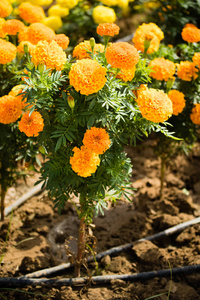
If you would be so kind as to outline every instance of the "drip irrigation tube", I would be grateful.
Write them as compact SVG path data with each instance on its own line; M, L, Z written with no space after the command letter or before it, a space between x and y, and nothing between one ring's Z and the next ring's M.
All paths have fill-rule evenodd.
M109 275L89 277L72 278L64 279L54 279L56 278L48 279L40 279L20 277L16 278L0 278L0 287L10 287L10 286L14 287L37 286L47 286L47 285L52 287L71 286L86 284L89 280L93 284L108 284L112 280L120 279L126 281L142 280L146 280L158 277L158 278L171 276L182 274L187 274L196 272L200 271L200 264L194 265L181 267L170 269L166 269L158 271L154 271L138 273L131 274L115 275Z
M132 248L135 243L140 242L147 240L151 241L159 239L179 232L193 225L200 223L200 217L188 221L177 225L176 225L165 230L150 236L141 239L131 243L111 248L111 249L107 250L96 255L95 258L91 256L87 258L87 262L99 261L100 260L107 255L108 255L112 256L128 250ZM33 278L46 277L60 271L63 271L71 267L73 267L73 265L69 263L68 263L57 266L41 270L31 273L25 275L20 278Z

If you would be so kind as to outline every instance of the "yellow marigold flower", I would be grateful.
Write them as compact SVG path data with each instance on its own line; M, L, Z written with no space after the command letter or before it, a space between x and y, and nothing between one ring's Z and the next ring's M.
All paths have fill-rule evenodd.
M0 64L6 64L12 61L16 56L17 52L17 48L11 43L4 40L0 39Z
M55 31L56 31L62 27L63 25L63 23L61 17L57 16L51 16L44 18L42 22L43 24L52 29Z
M171 100L173 105L173 115L177 115L182 112L185 106L186 101L184 97L186 96L181 92L177 90L170 90L168 94L168 96Z
M177 64L177 76L182 80L186 81L190 81L195 80L198 76L197 71L198 73L198 70L193 62L185 61L181 61L180 64Z
M193 43L197 42L196 43L200 41L200 29L199 29L196 27L190 26L186 26L188 27L184 27L181 33L182 37L183 40L189 42L189 43Z
M54 41L56 41L59 46L63 49L67 49L67 48L69 44L69 40L68 36L67 36L64 34L57 34L54 39Z
M18 54L19 53L24 54L24 48L26 45L28 52L31 52L35 47L35 45L34 45L28 41L22 41L22 43L21 41L17 47Z
M15 35L20 32L24 30L24 26L25 26L20 20L12 19L11 20L7 20L6 22L2 24L2 28L3 32L4 32L9 35Z
M200 52L196 52L195 54L194 52L194 55L192 59L195 66L197 66L199 69L200 72Z
M21 29L23 30L19 32L18 37L18 41L19 43L23 41L28 41L28 27L26 26L23 27L25 28Z
M3 24L7 21L3 18L0 18L0 38L5 38L6 34L3 30L2 28Z
M118 7L119 7L124 10L125 9L128 7L129 1L130 0L118 0L117 3Z
M118 0L101 0L102 3L107 6L117 6L118 2Z
M13 9L12 5L8 2L10 1L5 0L1 0L0 3L0 16L1 18L5 18L9 16L13 10Z
M25 98L22 102L23 95L19 95L21 92L22 94L23 88L26 86L21 84L19 85L14 86L10 92L9 91L9 95L13 96L17 98L21 101L21 109L24 109L26 106L26 100Z
M104 153L105 151L109 149L111 142L108 134L105 129L101 128L93 127L89 128L84 135L83 141L83 145L89 149L93 152L99 155Z
M162 90L158 90L151 88L146 90L144 89L138 90L138 94L137 103L141 112L142 116L148 120L149 120L156 123L163 122L165 121L172 115L173 111L172 101L170 99L167 94L165 94Z
M27 34L28 38L27 40L31 42L31 43L35 45L40 41L44 40L49 41L53 40L55 37L55 32L50 28L41 23L32 23L28 28Z
M9 124L15 122L20 116L22 112L21 107L21 100L18 98L11 95L6 95L2 97L0 97L0 123L7 124Z
M43 130L44 124L43 118L39 112L35 111L30 115L32 116L29 116L29 112L24 113L20 121L19 122L19 129L20 131L25 133L27 137L35 137L39 135L39 131L40 132Z
M48 6L54 1L52 0L30 0L28 1L35 5L42 6Z
M190 118L194 124L199 125L200 125L200 104L195 104L195 106L194 106L190 115Z
M98 155L89 149L84 146L83 145L80 149L76 147L73 148L74 155L71 157L70 158L70 163L72 167L72 170L82 177L88 177L95 173L98 165L100 164L100 160Z
M105 55L108 63L114 68L127 69L131 69L138 63L139 59L139 54L136 48L132 45L126 42L120 42L112 44L107 48Z
M85 40L85 41L80 43L76 46L74 48L73 53L73 57L75 57L80 60L80 59L87 58L91 58L90 54L87 52L90 51L91 53L92 49L90 43L90 41ZM94 48L94 52L95 54L99 52L104 52L104 46L101 44L95 44Z
M19 15L21 18L22 19L28 23L33 23L42 22L42 21L45 17L44 9L41 7L36 5L32 5L32 4L28 2L24 2L20 4L18 8L19 12Z
M117 74L117 78L119 78L125 82L130 81L134 78L135 74L136 67L135 66L131 69L121 69L119 73Z
M86 58L78 61L72 65L71 69L69 73L70 84L74 87L76 91L80 91L81 94L85 95L89 95L97 92L102 89L105 84L106 80L106 69L103 67L96 61L89 59Z
M67 59L65 53L61 47L54 41L50 42L50 43L44 40L45 41L40 41L36 46L31 52L32 57L31 60L35 65L36 66L45 64L48 69L52 69L61 70L63 69Z
M68 9L72 9L74 7L78 4L79 0L57 0L57 2L56 0L57 4L63 7L67 7Z
M48 15L51 16L60 16L61 18L66 16L69 15L69 9L67 7L63 7L57 4L58 5L52 5L48 10Z
M117 35L119 34L119 30L120 30L119 26L114 23L102 23L97 26L97 34L99 34L101 36L106 36L104 35L111 36Z
M105 23L110 23L115 22L117 18L115 13L114 9L105 6L99 5L93 9L92 15L93 19L96 24Z
M156 58L152 60L149 64L149 67L151 67L152 71L149 75L153 78L157 80L162 80L166 81L171 77L174 75L176 69L175 64L171 61L163 57L161 58Z

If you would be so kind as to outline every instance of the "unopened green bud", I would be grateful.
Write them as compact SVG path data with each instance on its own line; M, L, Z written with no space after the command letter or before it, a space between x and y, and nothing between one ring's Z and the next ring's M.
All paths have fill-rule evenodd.
M175 77L173 76L169 78L168 78L166 86L166 92L168 93L171 89L173 86L175 79Z
M73 97L70 95L69 94L67 101L68 99L68 104L72 110L72 112L75 105L75 102Z
M44 69L44 64L39 64L38 67L37 67L39 72L42 73L43 73Z
M151 39L145 39L144 44L144 53L148 53L147 52L149 48L151 43Z
M95 40L92 36L92 38L90 38L90 45L92 49L92 53L95 46Z
M30 52L28 51L29 49L27 44L24 44L24 53L27 54Z

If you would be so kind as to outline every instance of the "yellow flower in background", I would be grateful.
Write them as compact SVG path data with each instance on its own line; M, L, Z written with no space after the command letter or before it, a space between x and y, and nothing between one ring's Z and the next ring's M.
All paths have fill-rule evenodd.
M129 4L129 0L118 0L117 3L118 7L120 7L122 9L127 9L127 8Z
M106 56L107 61L113 68L126 69L131 69L138 63L139 59L139 54L136 48L132 45L127 42L117 42L119 43L114 43L112 44L107 48L105 56Z
M108 23L115 22L117 18L115 12L112 8L100 5L94 8L92 14L93 19L96 24L104 23Z
M7 124L9 124L17 121L20 116L22 112L21 107L21 99L17 97L15 97L11 95L6 95L2 97L0 97L0 123Z
M195 54L194 52L194 55L192 59L195 66L197 66L199 69L198 71L200 71L200 56L200 52L196 52Z
M194 124L199 125L200 125L200 104L195 104L193 108L192 107L192 111L190 115L190 118Z
M19 128L20 131L25 133L27 137L35 137L39 135L39 131L40 132L43 130L44 124L43 118L39 112L35 111L30 115L32 116L29 116L29 112L26 112L22 117L18 124Z
M195 66L194 62L185 61L181 61L180 64L176 64L177 68L177 76L182 80L186 81L190 81L194 80L198 77L198 73L197 75L198 70Z
M176 68L174 63L171 61L163 57L161 58L156 58L152 60L149 64L149 67L151 67L152 71L149 75L153 78L157 80L162 80L166 81L174 75L175 71Z
M80 149L76 147L73 148L74 155L71 157L70 158L70 163L72 167L72 170L82 177L88 177L95 173L98 165L100 164L100 160L98 155L89 149L84 146L83 145Z
M0 64L6 64L10 62L15 58L17 53L17 49L14 44L11 43L4 40L0 39Z
M69 9L67 7L63 7L59 5L52 5L48 10L48 15L51 16L60 16L61 18L66 16L69 15Z
M109 149L111 142L108 134L105 129L102 128L92 127L86 131L84 135L83 141L82 141L84 146L89 149L93 152L99 155L104 153L105 151Z
M118 0L101 0L102 4L106 5L107 6L117 6L118 4Z
M119 73L117 74L117 78L119 78L125 82L130 81L134 78L135 74L136 67L134 66L133 68L129 69L121 69Z
M105 84L107 80L105 76L106 76L106 69L103 67L96 61L89 59L86 58L78 61L72 65L71 69L69 73L70 85L72 85L75 89L77 91L84 95L89 95L97 92L102 89Z
M173 115L177 115L182 112L185 106L186 101L184 97L186 96L181 92L177 90L173 89L175 90L170 90L168 94L168 96L171 100L173 105Z
M12 5L8 2L10 1L5 0L1 0L0 3L0 16L1 18L5 18L9 16L13 10L13 9Z
M28 2L34 5L43 6L48 6L54 1L52 0L17 0L18 3Z
M23 2L25 3L21 3L18 8L19 12L19 15L21 18L22 19L28 23L33 23L42 22L42 21L45 17L44 9L41 7L36 5L32 5L32 4L28 2Z
M20 32L23 32L25 26L24 23L19 20L13 19L9 19L11 20L5 20L7 21L2 24L2 28L3 32L9 35L15 35Z
M76 46L74 48L73 53L73 57L74 57L80 60L81 59L87 58L91 58L90 53L88 53L88 51L92 52L92 47L91 49L90 41L86 41L88 40L85 41L80 43ZM99 52L103 53L104 51L104 45L100 44L95 44L94 49L94 53L95 55L98 51Z
M35 48L31 51L31 56L32 54L31 61L33 62L35 66L42 65L46 65L47 69L51 69L62 70L67 60L66 55L62 48L54 41L48 42L44 40L39 42L38 43Z
M72 9L74 7L78 4L79 0L56 0L57 4L63 7L67 7L68 9Z
M63 25L63 23L61 17L57 16L51 16L44 18L42 22L43 24L52 29L55 31L56 31L62 27Z
M170 99L167 94L166 94L161 90L157 90L152 88L148 89L149 88L145 89L142 89L137 91L137 99L136 101L139 107L139 109L143 117L150 121L157 123L166 121L172 115L173 111L172 101Z
M30 41L32 44L36 45L39 41L43 40L50 41L54 39L55 37L55 33L52 29L45 25L41 23L32 23L28 28L26 33L27 37L26 40Z

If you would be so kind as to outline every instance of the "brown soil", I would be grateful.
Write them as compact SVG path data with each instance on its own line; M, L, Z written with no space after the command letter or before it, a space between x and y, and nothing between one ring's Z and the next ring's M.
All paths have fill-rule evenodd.
M88 229L88 235L90 246L96 246L95 251L100 252L116 246L136 241L141 238L148 236L180 223L190 220L200 215L200 146L198 142L188 157L182 155L178 156L168 164L166 174L163 200L159 199L160 178L160 160L154 155L152 139L135 148L127 147L126 150L133 163L132 186L137 189L131 203L121 200L114 204L102 215L94 219L94 224ZM28 200L20 207L14 211L12 216L7 216L4 223L0 222L0 246L4 255L0 270L0 277L16 277L38 270L55 266L67 262L69 251L76 252L79 221L74 207L69 202L60 216L54 209L52 202L45 192ZM180 300L190 300L200 299L200 273L174 275L171 282L170 277L139 281L127 282L120 280L114 280L108 285L95 285L91 283L85 286L55 288L43 287L34 287L19 288L13 292L0 289L0 298L18 300L23 299L90 300L110 300L114 299L133 300L143 300L156 295L166 293L155 298L165 300L169 299ZM126 274L159 270L196 264L200 264L200 225L197 224L179 233L158 240L154 242L146 241L135 243L131 250L112 257L106 256L100 261L97 268L94 262L82 268L82 276L114 274ZM27 187L20 180L17 186L9 189L6 201L6 205L28 190L33 183L34 177L29 179ZM74 277L74 270L71 269L61 274L56 274L58 278ZM10 221L9 240L5 242ZM166 295L170 290L170 297Z

